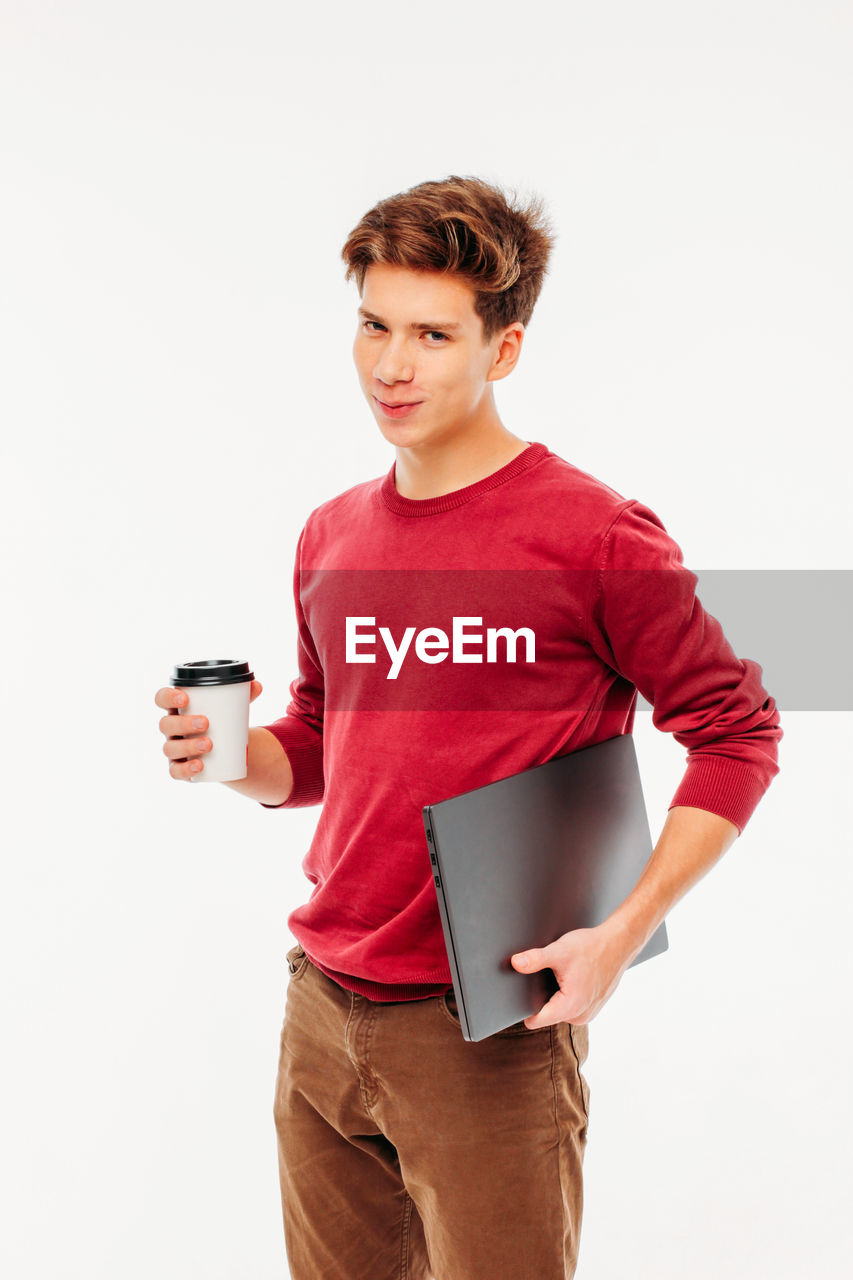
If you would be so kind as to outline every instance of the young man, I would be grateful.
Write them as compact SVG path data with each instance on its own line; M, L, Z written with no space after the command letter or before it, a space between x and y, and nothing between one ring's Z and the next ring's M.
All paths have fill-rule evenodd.
M272 809L324 804L303 868L314 890L287 920L294 937L274 1107L286 1243L293 1280L378 1280L434 1276L439 1280L562 1280L575 1274L579 1243L590 1090L581 1070L588 1053L588 1027L661 920L732 844L778 770L779 716L755 662L737 659L715 619L704 613L678 548L654 512L502 425L493 385L514 370L553 246L537 201L520 209L483 181L453 177L420 185L378 204L352 230L342 253L361 295L354 355L362 392L396 459L386 476L356 485L312 511L298 540L293 586L298 623L298 674L285 716L250 732L249 777L228 785ZM511 958L520 972L552 968L560 989L534 1016L478 1043L463 1040L421 822L422 807L632 729L638 688L653 705L654 723L687 747L687 764L652 857L636 889L607 921ZM166 743L172 777L190 778L208 744L179 712L178 690L157 695L171 713L161 721Z

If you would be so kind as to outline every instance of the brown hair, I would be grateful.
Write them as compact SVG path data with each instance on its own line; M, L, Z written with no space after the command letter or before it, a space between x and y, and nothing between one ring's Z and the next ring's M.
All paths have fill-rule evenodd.
M378 262L403 266L411 269L461 275L475 291L474 311L482 319L484 343L489 341L499 330L517 321L527 326L540 293L556 236L543 214L543 199L534 196L523 207L509 202L502 190L477 178L452 175L441 181L427 181L381 201L365 214L348 236L341 255L347 266L346 281L355 276L360 295L368 266Z

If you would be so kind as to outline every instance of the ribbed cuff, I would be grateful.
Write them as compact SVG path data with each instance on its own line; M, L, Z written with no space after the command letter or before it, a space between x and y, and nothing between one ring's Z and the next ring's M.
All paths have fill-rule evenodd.
M701 755L692 758L668 808L683 806L702 808L726 818L737 826L740 835L769 785L750 765L729 757L718 755Z
M322 803L325 787L323 765L323 737L294 717L285 717L280 720L270 724L260 726L275 736L284 750L290 764L293 775L293 787L287 800L280 805L270 805L259 802L263 808L305 807Z

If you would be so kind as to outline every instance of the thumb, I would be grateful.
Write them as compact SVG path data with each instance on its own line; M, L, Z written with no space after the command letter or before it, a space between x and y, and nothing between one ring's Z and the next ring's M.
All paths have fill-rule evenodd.
M548 966L548 959L547 948L535 948L514 954L511 958L514 967L520 971L527 973L536 972Z
M254 701L261 693L263 687L259 681L253 680L251 685L250 702Z

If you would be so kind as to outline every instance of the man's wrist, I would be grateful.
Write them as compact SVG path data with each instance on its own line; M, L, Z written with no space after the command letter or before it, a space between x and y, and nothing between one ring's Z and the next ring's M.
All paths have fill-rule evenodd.
M255 727L249 729L247 777L222 784L262 804L279 807L287 801L293 789L293 773L285 751L276 737L267 728Z
M647 943L660 922L650 924L637 915L632 915L623 909L625 904L619 908L600 925L599 929L607 947L621 962L623 968L627 968Z

